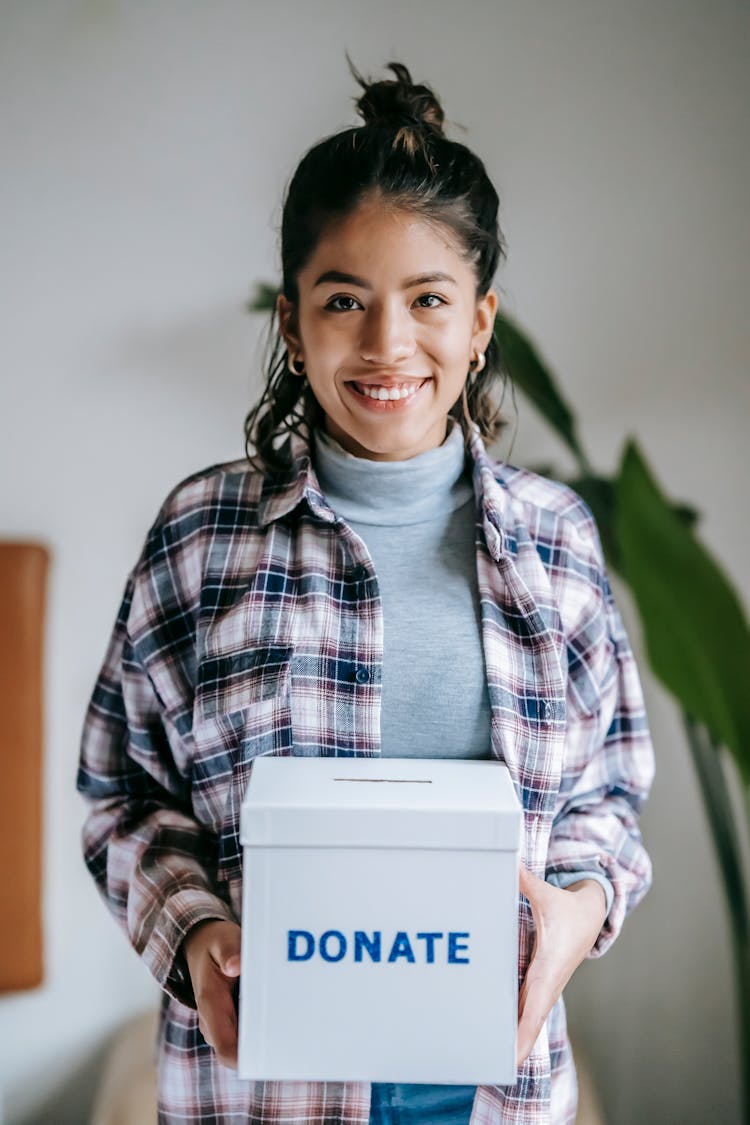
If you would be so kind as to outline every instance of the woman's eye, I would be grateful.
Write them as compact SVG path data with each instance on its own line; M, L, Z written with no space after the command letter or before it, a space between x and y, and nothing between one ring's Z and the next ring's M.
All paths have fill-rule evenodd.
M429 301L433 301L437 304L420 304L420 307L427 308L434 308L445 303L442 298L435 294L422 294L417 300L418 303Z
M335 311L349 311L354 307L358 305L358 302L352 297L344 295L334 296L326 305L325 308ZM342 306L339 302L351 302L351 304Z

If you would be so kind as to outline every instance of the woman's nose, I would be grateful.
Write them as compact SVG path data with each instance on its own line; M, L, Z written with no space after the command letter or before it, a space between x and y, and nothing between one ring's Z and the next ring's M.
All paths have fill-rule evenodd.
M360 343L361 358L367 362L389 365L414 355L415 346L414 329L406 310L383 307L368 309L368 315L364 318Z

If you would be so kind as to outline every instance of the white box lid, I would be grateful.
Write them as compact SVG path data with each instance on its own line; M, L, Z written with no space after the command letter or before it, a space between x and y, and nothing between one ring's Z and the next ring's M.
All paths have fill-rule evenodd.
M357 757L315 757L263 755L254 760L240 815L240 843L248 847L293 846L518 850L521 823L520 806L506 766L494 759L471 760Z

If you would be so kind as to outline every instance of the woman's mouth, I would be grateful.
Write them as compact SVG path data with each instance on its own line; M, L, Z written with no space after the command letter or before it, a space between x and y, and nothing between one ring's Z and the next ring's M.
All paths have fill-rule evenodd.
M359 400L362 406L381 412L403 408L416 398L426 383L432 381L430 376L419 382L412 380L385 386L374 384L365 384L354 381L345 384Z

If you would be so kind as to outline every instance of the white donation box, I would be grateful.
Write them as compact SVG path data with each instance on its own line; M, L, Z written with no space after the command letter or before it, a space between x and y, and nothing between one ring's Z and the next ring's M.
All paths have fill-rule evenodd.
M508 1084L516 1081L518 858L521 812L506 766L493 760L473 760L260 756L254 761L241 812L240 837L243 848L242 960L239 1002L239 1077L248 1079L465 1084Z

